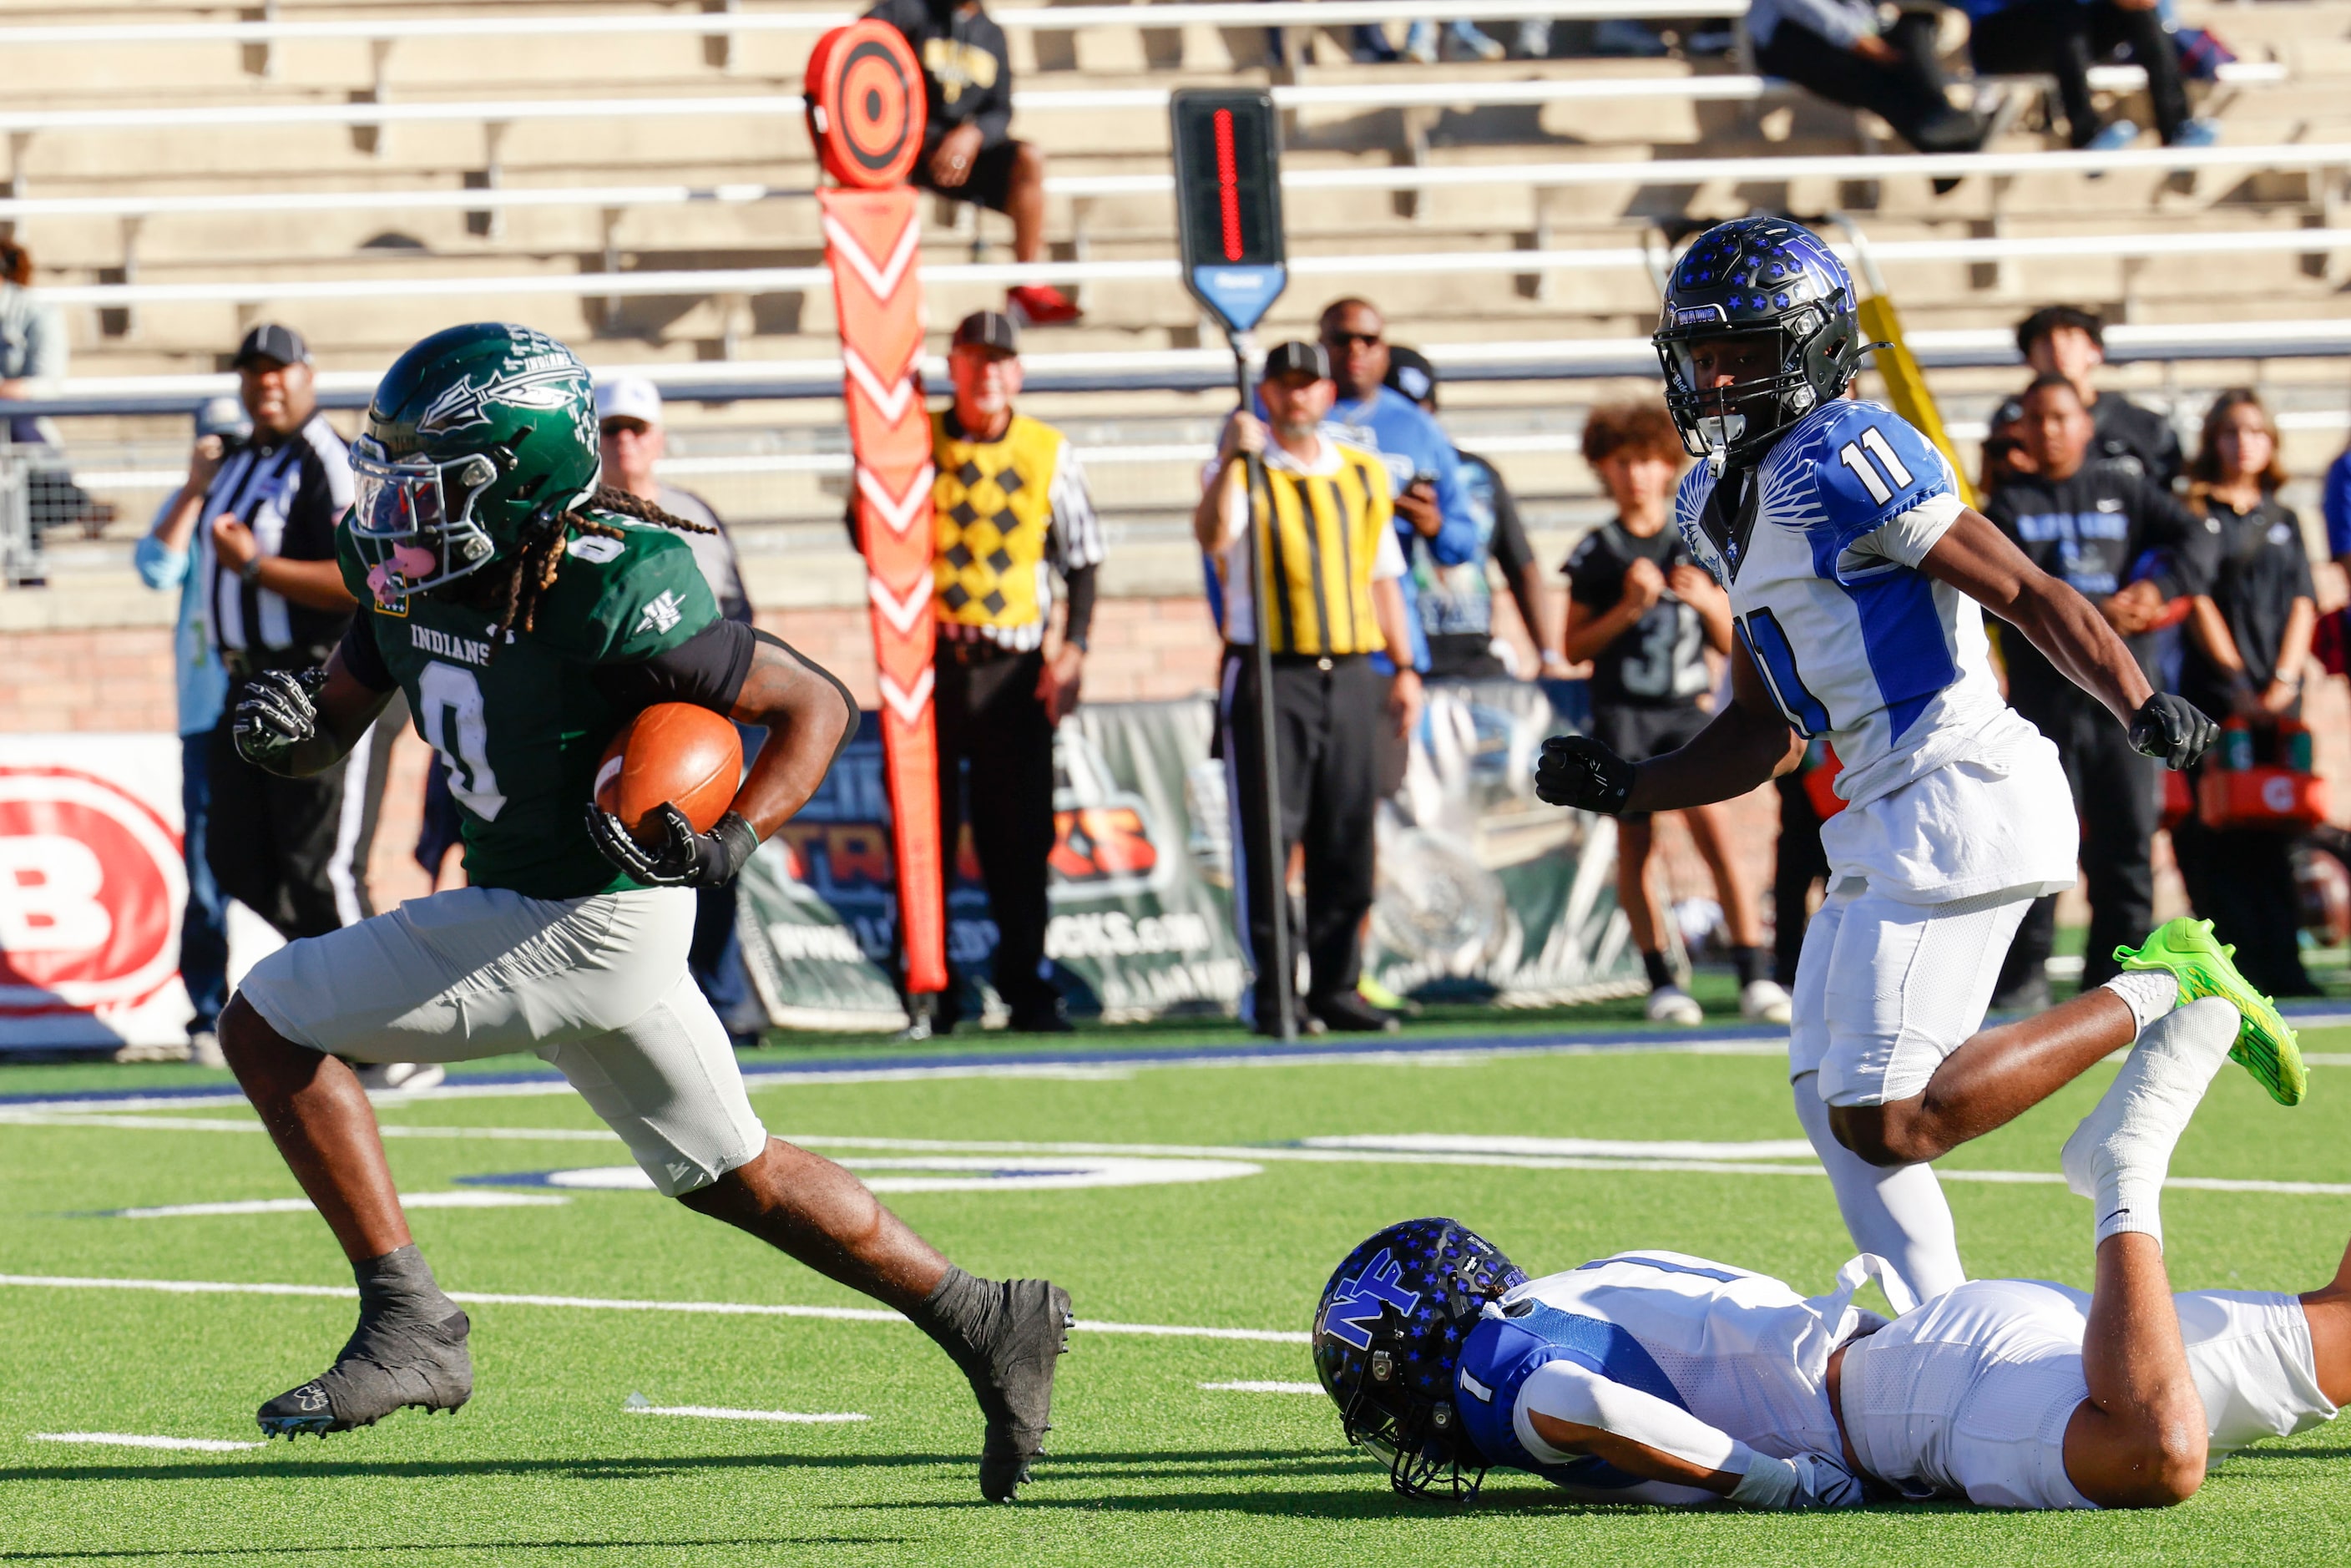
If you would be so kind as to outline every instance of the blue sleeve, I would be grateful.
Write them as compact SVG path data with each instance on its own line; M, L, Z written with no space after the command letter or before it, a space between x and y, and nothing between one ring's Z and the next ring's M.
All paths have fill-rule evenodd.
M1435 439L1429 465L1436 475L1440 519L1439 532L1426 542L1431 554L1440 565L1456 566L1477 561L1482 554L1482 543L1468 486L1457 452L1432 420L1430 429Z
M2329 467L2324 484L2323 509L2330 556L2339 558L2351 554L2351 451L2347 451Z
M191 549L169 550L152 534L140 538L134 547L133 564L142 581L152 590L165 591L177 587L186 580L191 567Z
M1815 537L1815 556L1831 547L1836 552L1933 497L1955 493L1941 454L1908 423L1876 404L1838 403L1797 454L1809 476L1815 503L1808 526Z

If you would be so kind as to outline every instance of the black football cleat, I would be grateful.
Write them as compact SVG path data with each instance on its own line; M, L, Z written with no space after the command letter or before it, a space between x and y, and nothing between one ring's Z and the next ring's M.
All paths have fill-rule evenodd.
M363 1314L360 1325L327 1373L261 1406L256 1419L266 1437L325 1435L369 1426L403 1407L455 1411L469 1400L473 1385L468 1346L469 1320L461 1310L434 1323L406 1316Z
M1353 990L1308 999L1305 1009L1327 1030L1336 1032L1398 1032L1401 1024L1394 1015L1369 1003Z
M1058 1358L1067 1351L1067 1332L1074 1323L1069 1292L1043 1280L1017 1280L991 1283L990 1288L1001 1291L1000 1303L985 1341L949 1348L969 1381L987 1421L979 1468L982 1494L991 1502L1013 1502L1019 1485L1029 1479L1029 1461L1040 1455L1047 1430Z

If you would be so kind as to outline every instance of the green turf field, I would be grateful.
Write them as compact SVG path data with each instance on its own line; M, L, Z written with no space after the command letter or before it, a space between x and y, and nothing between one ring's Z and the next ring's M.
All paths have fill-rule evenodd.
M456 1417L400 1414L375 1428L292 1447L165 1451L36 1438L44 1433L250 1441L256 1404L323 1369L351 1324L345 1299L0 1283L0 1560L35 1562L515 1563L2341 1563L2351 1552L2351 1422L2241 1455L2185 1507L2159 1515L2026 1515L1899 1506L1834 1517L1683 1513L1562 1505L1541 1483L1497 1475L1470 1511L1406 1503L1340 1441L1334 1412L1319 1396L1203 1389L1203 1383L1311 1381L1300 1343L1081 1330L1063 1364L1050 1456L1016 1509L981 1504L973 1479L979 1420L950 1364L904 1322L509 1302L472 1303L477 1396ZM1301 1159L1297 1140L1443 1134L1471 1162L1491 1136L1719 1142L1799 1139L1779 1061L1746 1053L1632 1052L1238 1066L1092 1066L1076 1057L1043 1073L763 1085L753 1099L770 1128L852 1161L960 1158L988 1190L897 1192L891 1203L975 1271L1048 1273L1071 1289L1081 1321L1301 1333L1323 1279L1355 1240L1389 1220L1441 1211L1475 1224L1537 1274L1627 1247L1708 1254L1823 1291L1849 1249L1823 1180L1791 1170L1532 1168L1387 1155ZM626 1165L625 1154L568 1092L430 1097L384 1110L394 1171L405 1193L509 1194L558 1203L413 1211L418 1239L452 1291L643 1302L864 1305L753 1242L647 1192L470 1184L463 1178ZM98 1210L296 1197L298 1190L241 1105L1 1114L0 1272L11 1278L349 1285L325 1227L304 1212L106 1218ZM2312 1099L2283 1112L2231 1069L2175 1161L2175 1176L2351 1183L2351 1030L2311 1031ZM2330 1275L2351 1231L2351 1197L2175 1190L2165 1214L2175 1283L2306 1289ZM1970 1270L2089 1282L2089 1207L2049 1182L1950 1182ZM2105 1071L1952 1159L1947 1170L2054 1173L2058 1145L2105 1080ZM1144 1173L1219 1179L1035 1190L968 1167L1072 1169L1101 1157L1190 1160ZM214 1080L190 1069L0 1069L0 1096ZM864 1421L804 1424L636 1413L646 1406L863 1416ZM924 1141L1090 1145L1086 1151L909 1150ZM874 1179L938 1180L940 1170L868 1165Z

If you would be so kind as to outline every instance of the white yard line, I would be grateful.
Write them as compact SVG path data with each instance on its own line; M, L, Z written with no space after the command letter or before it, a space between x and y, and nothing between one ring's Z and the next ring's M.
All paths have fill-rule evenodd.
M531 1294L448 1291L451 1299L464 1305L518 1305L579 1310L780 1317L861 1322L907 1323L902 1313L883 1309L757 1303L587 1298ZM355 1288L300 1284L0 1274L0 1287L118 1290L179 1294L238 1294L356 1299ZM1082 1332L1112 1334L1306 1343L1311 1336L1301 1332L1180 1325L1142 1324L1079 1320L1074 1327Z
M829 1424L865 1422L871 1418L863 1413L806 1413L687 1406L670 1406L631 1405L623 1407L629 1414L638 1415L796 1424Z
M106 1433L36 1433L26 1436L29 1441L206 1452L228 1452L264 1447L259 1442Z
M1204 1382L1196 1385L1201 1390L1285 1395L1322 1395L1324 1391L1318 1383L1241 1380L1222 1382Z
M99 1211L92 1217L139 1219L287 1213L314 1214L316 1208L308 1197L212 1202ZM563 1206L571 1201L564 1196L485 1190L401 1194L400 1202L404 1209L470 1209Z

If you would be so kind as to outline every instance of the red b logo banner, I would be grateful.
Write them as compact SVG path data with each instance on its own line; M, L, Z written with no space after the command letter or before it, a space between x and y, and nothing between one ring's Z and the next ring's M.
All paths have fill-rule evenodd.
M903 35L887 24L868 19L824 34L810 56L803 81L813 138L827 172L846 186L875 190L903 184L923 146L926 112L925 89L919 64Z

